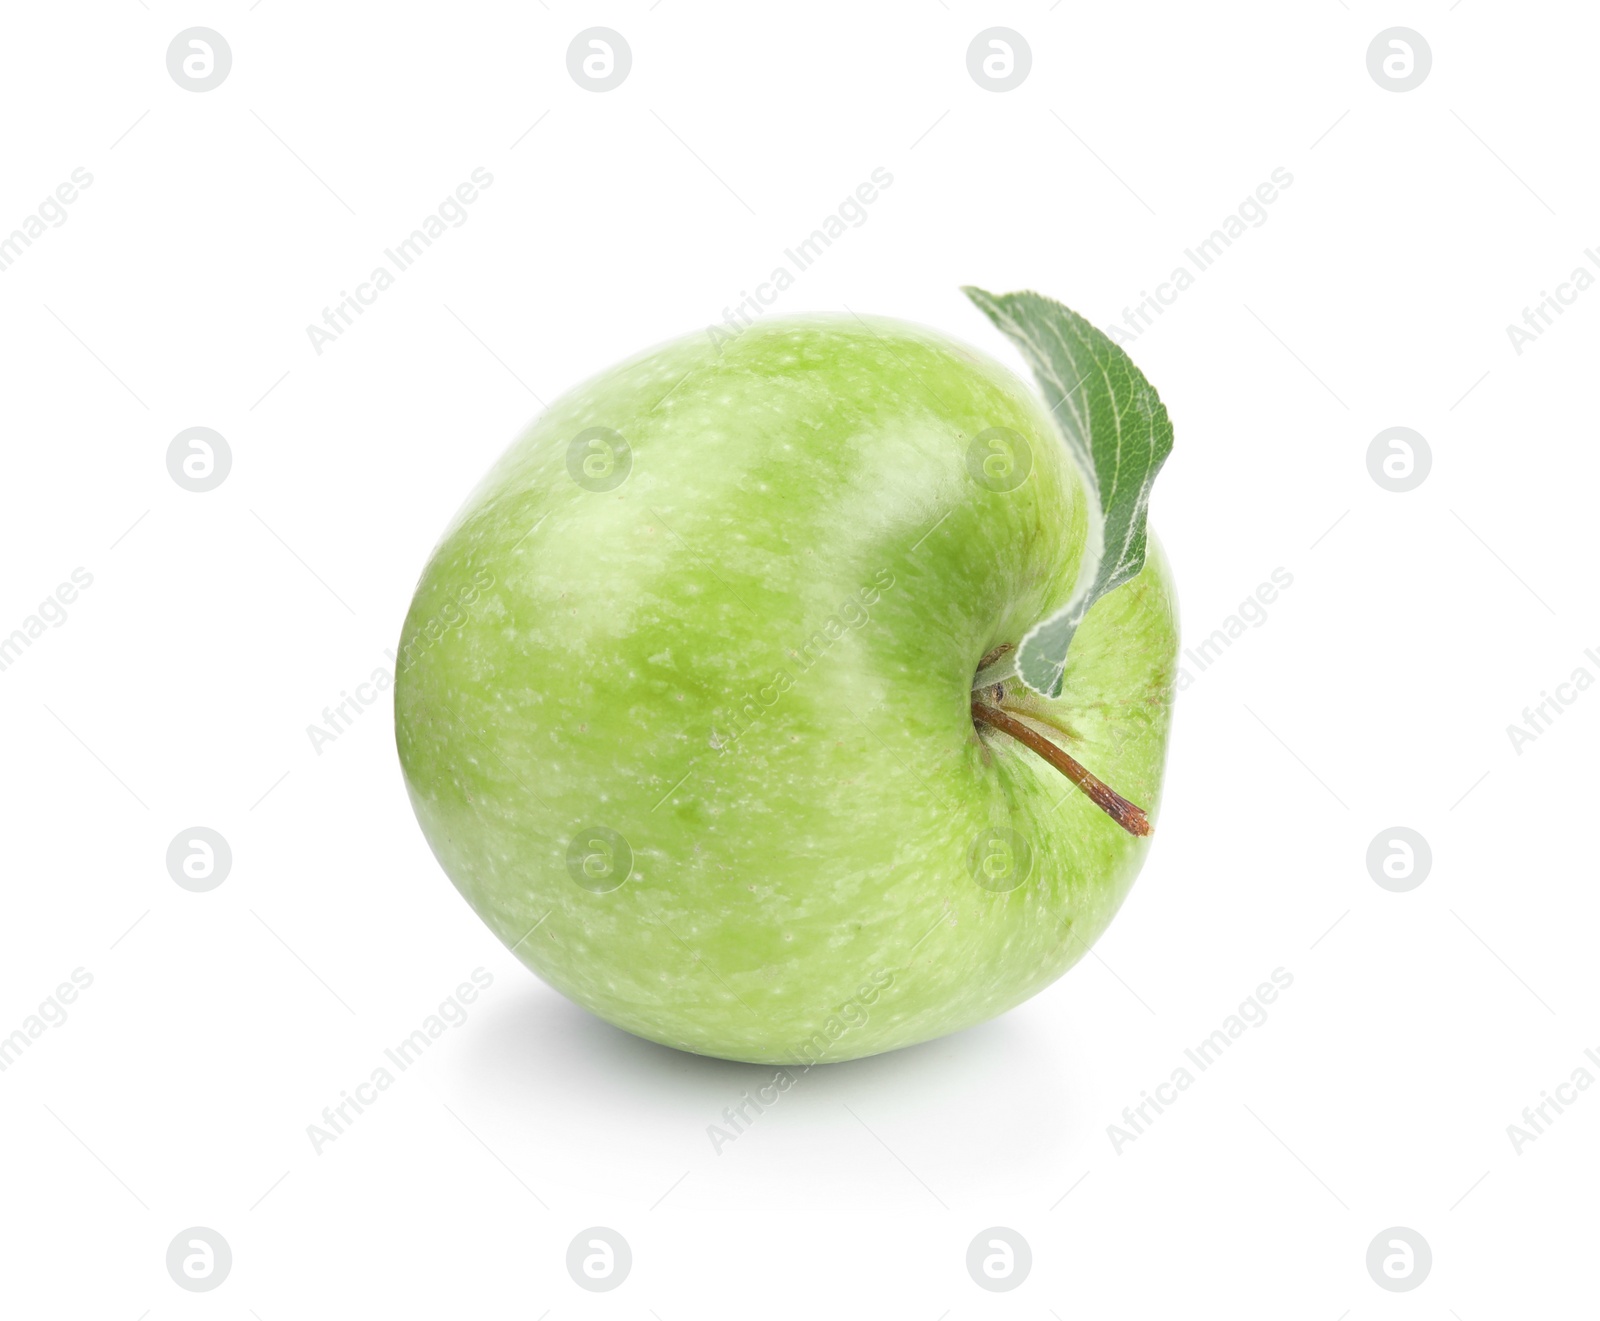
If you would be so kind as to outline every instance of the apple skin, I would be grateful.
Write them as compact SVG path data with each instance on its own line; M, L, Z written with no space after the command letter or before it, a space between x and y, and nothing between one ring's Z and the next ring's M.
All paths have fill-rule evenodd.
M609 370L561 398L510 447L467 501L427 563L403 629L394 700L399 756L415 813L441 866L483 921L543 980L608 1022L655 1042L730 1060L799 1065L861 1057L938 1037L996 1016L1048 986L1086 952L1124 900L1151 842L1126 834L1033 752L972 720L970 685L981 659L1066 602L1079 571L1088 519L1083 482L1034 392L1004 367L943 335L895 321L815 316L760 323L728 342L690 335ZM1157 819L1176 667L1177 617L1169 570L1152 536L1145 570L1093 606L1072 644L1060 698L1006 695L1088 768ZM626 437L631 471L614 490L585 489L568 469L573 438L598 425ZM977 480L967 458L975 435L1002 426L1023 437L1032 465L1019 486ZM978 843L998 827L1026 842L1028 875L1013 888L994 845Z

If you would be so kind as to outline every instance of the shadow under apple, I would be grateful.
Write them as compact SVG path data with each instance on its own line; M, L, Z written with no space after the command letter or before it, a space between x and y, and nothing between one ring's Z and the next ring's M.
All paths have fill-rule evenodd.
M1062 1027L1062 1006L1049 995L1000 1018L939 1040L849 1062L783 1069L694 1055L638 1038L599 1019L530 977L487 1003L445 1065L445 1088L491 1120L497 1131L515 1130L571 1176L585 1165L759 1169L775 1159L832 1187L904 1181L908 1197L925 1198L942 1183L951 1193L992 1187L996 1179L1046 1177L1052 1185L1065 1170L1081 1171L1085 1156L1071 1154L1093 1138L1074 1032ZM921 1190L896 1160L901 1160L929 1183Z

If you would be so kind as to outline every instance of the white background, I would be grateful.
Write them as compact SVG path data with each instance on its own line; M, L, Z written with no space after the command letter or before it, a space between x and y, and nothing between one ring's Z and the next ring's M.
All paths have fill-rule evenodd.
M27 1317L804 1317L1459 1316L1588 1314L1600 1088L1516 1151L1506 1127L1600 1049L1591 830L1597 690L1517 753L1506 728L1600 647L1593 586L1595 291L1518 355L1505 330L1600 244L1592 61L1600 25L1585 7L1494 2L1099 5L1082 3L351 5L107 3L7 6L0 49L1 235L82 166L95 181L0 278L5 480L0 486L0 634L11 632L80 565L94 583L0 678L8 855L0 945L0 1034L17 1028L80 966L94 984L1 1075L0 1312ZM774 310L853 309L928 323L1017 361L956 287L1040 288L1108 326L1281 166L1294 184L1130 349L1168 403L1178 435L1152 514L1176 570L1187 642L1206 636L1280 566L1294 584L1179 700L1160 838L1098 956L1004 1019L914 1050L812 1072L718 1155L705 1130L771 1071L674 1054L605 1027L536 981L492 938L435 866L406 804L383 702L317 755L305 728L386 660L426 553L469 488L543 401L646 345L711 324L880 165L895 182ZM337 343L316 354L305 330L480 165L494 185ZM1106 1130L1279 966L1295 978L1268 1017L1120 1154ZM320 1155L305 1132L479 966L495 978L466 1018ZM185 1293L166 1273L167 1244L187 1226L212 1227L232 1245L233 1271L214 1293ZM973 1235L1000 1224L1032 1244L1033 1273L1010 1294L981 1291L964 1265ZM614 1293L584 1292L565 1269L567 1243L594 1224L626 1236L634 1268ZM1024 34L1034 66L1015 92L984 91L966 71L968 42L995 23ZM230 841L232 872L209 894L180 890L164 864L169 840L201 824ZM1434 1268L1416 1292L1385 1292L1366 1271L1367 1244L1390 1225L1425 1236ZM614 92L585 91L566 72L567 43L594 24L623 33L634 67ZM167 444L192 425L224 434L234 465L220 488L195 495L168 477ZM1391 894L1368 875L1368 843L1395 824L1423 833L1434 863L1419 889ZM1394 24L1425 35L1434 67L1416 91L1388 92L1367 73L1367 45ZM1420 431L1434 460L1420 488L1391 494L1368 475L1367 445L1391 425ZM164 62L174 35L200 24L227 38L234 66L215 91L180 88Z

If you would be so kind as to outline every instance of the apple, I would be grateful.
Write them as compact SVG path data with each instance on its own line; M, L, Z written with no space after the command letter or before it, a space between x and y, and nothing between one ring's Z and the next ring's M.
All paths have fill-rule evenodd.
M416 817L444 872L501 941L548 984L608 1022L647 1039L704 1055L787 1066L850 1059L925 1041L992 1018L1041 991L1080 959L1113 918L1144 860L1159 799L1176 669L1177 613L1169 569L1152 537L1141 569L1095 602L1077 628L1055 698L1007 678L974 691L975 677L1074 594L1096 522L1092 488L1034 392L1003 365L939 333L895 321L819 315L759 323L737 335L690 335L607 371L558 400L502 456L457 515L426 565L403 629L394 695L398 752Z

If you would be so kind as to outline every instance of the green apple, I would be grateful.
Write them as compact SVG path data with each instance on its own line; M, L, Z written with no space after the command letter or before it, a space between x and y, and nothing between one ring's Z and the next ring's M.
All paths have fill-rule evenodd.
M1033 391L1003 366L943 335L895 321L815 316L760 323L734 337L689 336L613 368L561 398L503 455L457 515L426 566L404 626L395 692L397 747L415 813L442 868L495 934L544 980L603 1019L642 1037L705 1055L784 1065L851 1059L923 1041L993 1018L1049 985L1088 951L1124 899L1149 848L1017 738L974 720L974 674L1073 596L1099 506ZM1178 619L1168 567L1152 539L1142 571L1099 598L1079 625L1054 699L1008 681L975 695L1050 741L1153 818L1158 806L1175 675Z

